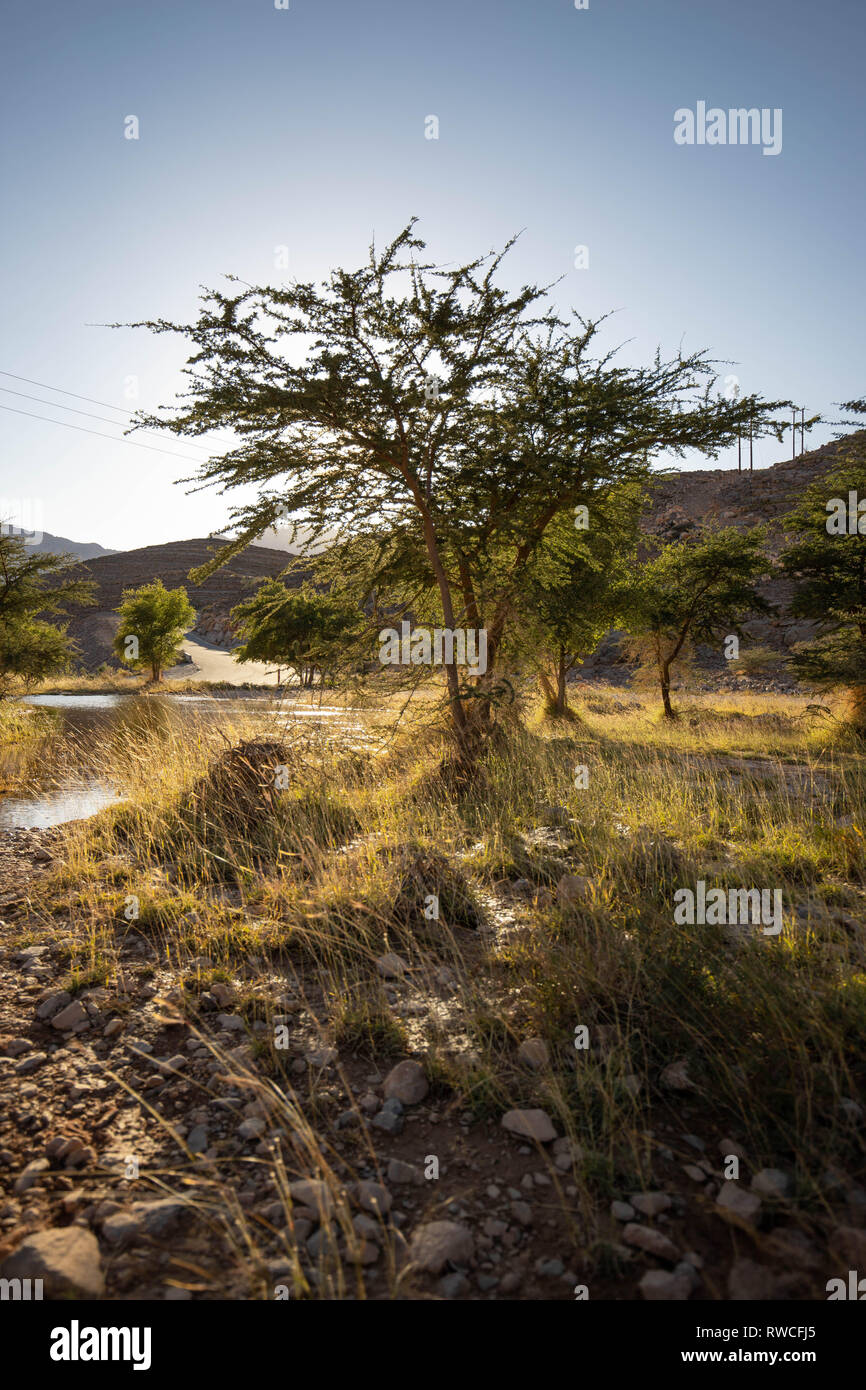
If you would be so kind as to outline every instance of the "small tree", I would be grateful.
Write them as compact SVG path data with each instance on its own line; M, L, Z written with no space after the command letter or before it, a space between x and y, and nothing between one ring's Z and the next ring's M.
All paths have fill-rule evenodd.
M785 529L796 537L780 556L783 569L796 586L790 607L793 615L821 621L823 631L812 641L797 645L791 661L800 677L825 688L846 687L851 695L851 723L866 730L866 504L860 513L858 504L866 502L866 436L859 436L841 450L841 465L808 487L797 506L784 518Z
M185 588L166 590L160 579L149 584L123 591L121 606L116 610L122 619L114 641L114 651L122 660L136 669L150 668L152 682L162 681L162 670L176 661L179 655L178 646L185 632L195 621L195 611L189 602Z
M6 694L17 678L29 686L51 675L66 670L76 649L65 628L49 619L66 613L69 604L85 605L94 603L95 584L87 580L57 578L76 562L72 556L31 551L20 536L9 534L0 525L0 697Z
M629 565L636 552L642 488L623 484L592 509L578 508L574 515L559 516L549 529L528 574L524 607L521 612L524 644L534 645L540 665L540 678L550 713L557 718L568 717L567 676L619 620Z
M251 598L236 606L231 613L232 620L246 641L233 652L236 661L269 661L295 669L302 685L311 688L318 672L324 684L325 675L346 658L349 646L363 624L363 616L355 604L339 595L318 591L308 583L292 591L277 578L265 582Z
M730 632L741 635L739 624L749 612L767 612L769 607L756 590L756 582L767 572L768 564L762 551L763 533L757 530L745 535L728 528L706 533L696 541L681 541L663 546L658 554L641 565L629 584L626 596L630 611L625 627L630 633L647 638L661 693L665 717L674 718L670 696L672 668L695 641L709 643Z

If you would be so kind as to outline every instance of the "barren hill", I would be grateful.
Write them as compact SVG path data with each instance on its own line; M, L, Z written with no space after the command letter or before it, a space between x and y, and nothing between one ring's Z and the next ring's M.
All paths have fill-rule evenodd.
M161 579L167 588L185 587L198 616L196 630L212 640L225 641L230 637L227 628L229 610L253 591L266 579L280 574L293 557L288 552L253 545L231 559L212 576L199 585L191 584L189 570L205 563L214 552L230 544L224 540L205 538L170 543L100 556L82 563L75 571L83 577L94 580L99 588L95 607L75 610L68 629L80 647L79 665L91 670L105 661L113 661L112 642L119 620L115 610L120 603L123 590ZM302 575L296 573L288 582L300 585Z

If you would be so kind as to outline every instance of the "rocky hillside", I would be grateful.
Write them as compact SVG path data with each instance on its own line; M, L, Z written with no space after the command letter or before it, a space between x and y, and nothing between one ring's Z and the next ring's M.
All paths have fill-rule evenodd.
M227 541L207 538L176 542L104 555L81 564L76 571L83 577L96 581L98 588L97 605L75 611L68 629L79 646L81 667L90 671L106 661L113 662L112 642L119 620L115 610L120 603L123 590L161 579L167 588L185 587L198 616L196 630L210 640L232 644L229 615L231 608L256 589L263 581L280 573L292 558L289 553L271 548L250 546L200 585L191 584L189 570L205 563L215 551L227 545ZM299 574L290 581L299 584L302 578Z
M781 521L807 486L840 464L840 450L854 442L866 446L866 430L760 470L754 472L722 469L685 471L659 477L653 483L653 499L641 525L647 535L669 542L695 534L706 525L747 530L767 525L767 550L777 556L787 539ZM761 587L774 612L744 622L743 631L755 647L769 648L785 654L793 645L814 636L815 623L794 619L788 610L792 587L784 580L776 577ZM580 671L585 679L624 680L630 669L622 656L618 635L610 633ZM728 679L727 664L719 654L700 649L699 655L708 672ZM792 685L794 680L781 669L768 684L760 678L757 683L765 688L782 689ZM736 684L752 683L740 672L732 677Z

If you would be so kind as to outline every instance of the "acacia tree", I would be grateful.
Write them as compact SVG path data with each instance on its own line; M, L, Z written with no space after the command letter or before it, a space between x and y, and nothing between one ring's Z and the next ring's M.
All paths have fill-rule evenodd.
M191 387L170 415L141 416L137 424L191 437L230 427L238 445L201 466L200 484L256 489L256 499L231 509L238 538L193 577L197 582L274 524L289 517L311 543L337 532L346 540L386 526L407 539L413 562L420 551L446 627L487 628L488 666L469 699L456 663L444 665L452 724L462 752L477 748L478 732L491 722L502 647L529 563L555 518L595 499L616 483L642 474L654 456L697 448L713 456L751 422L754 432L780 434L786 423L771 417L785 402L764 403L754 396L731 401L713 393L716 368L703 352L635 368L613 365L612 354L592 356L600 323L553 312L546 289L528 285L512 294L494 282L508 247L453 269L427 263L412 221L381 254L372 246L367 263L354 271L335 269L325 283L205 291L198 320L184 325L161 319L134 325L185 336L195 347L186 367Z
M67 668L75 648L64 627L53 620L65 614L69 605L88 605L94 602L95 583L77 578L63 578L63 572L77 563L72 556L30 550L23 539L0 525L0 697L6 693L17 678L29 685Z
M866 433L840 446L841 464L808 488L797 505L784 519L785 530L795 538L782 554L781 565L796 587L790 604L793 615L820 621L823 630L811 641L797 645L791 660L799 676L825 688L844 687L850 692L850 719L857 728L866 730L866 506L861 513L859 504L866 501Z
M305 583L299 589L291 590L277 578L264 582L253 596L232 609L231 618L245 640L232 654L238 662L255 661L273 662L294 669L304 687L312 687L317 671L324 682L326 673L346 659L351 642L363 625L363 616L354 602L331 593L317 591L312 585Z
M179 644L185 632L195 620L195 611L190 604L184 587L167 591L160 579L152 583L124 591L118 610L121 620L114 641L114 650L121 660L138 669L150 667L152 682L161 682L163 669L177 658Z
M670 697L672 667L685 656L693 642L713 642L725 633L741 634L740 624L749 612L768 612L768 605L758 592L755 584L767 572L768 562L762 550L763 534L759 529L743 535L731 527L705 533L697 540L684 540L664 545L658 554L644 562L632 576L624 599L631 607L625 630L648 639L667 719L676 717Z

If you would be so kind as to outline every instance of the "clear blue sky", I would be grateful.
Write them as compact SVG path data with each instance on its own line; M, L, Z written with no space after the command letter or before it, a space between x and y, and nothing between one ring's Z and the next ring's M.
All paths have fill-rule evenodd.
M2 370L123 407L125 378L137 376L145 409L172 401L185 355L182 341L92 325L148 317L190 318L199 287L230 271L249 281L320 278L332 266L362 260L372 234L383 241L417 213L431 254L441 261L464 260L525 229L507 264L513 283L564 278L555 295L589 315L616 309L607 341L629 341L628 360L701 347L735 362L743 387L832 414L832 402L863 394L864 0L593 0L584 12L566 0L297 0L278 11L271 0L9 1L5 7L2 65ZM172 436L136 440L187 455L179 460L1 410L0 498L37 498L45 530L118 548L207 534L225 524L227 499L174 486L201 454ZM703 100L709 106L783 108L783 149L775 158L752 146L677 146L673 112ZM97 420L8 394L8 388L120 420L123 414L0 376L0 404L114 435L120 432ZM755 455L762 467L790 451L765 441ZM274 247L289 246L289 272L274 270ZM575 245L589 246L590 269L573 269ZM140 140L124 139L124 117L140 120ZM424 139L424 120L439 116L439 141Z

